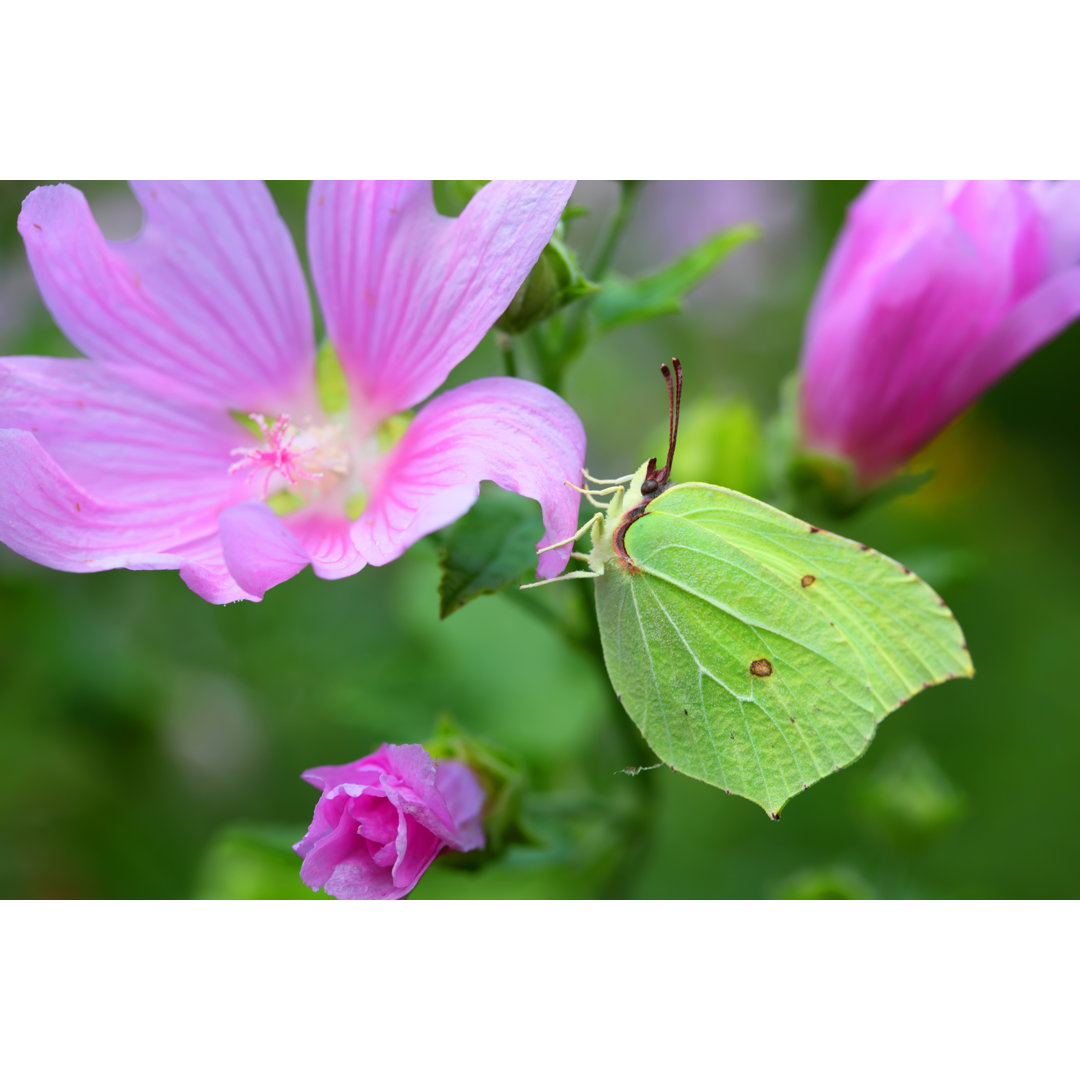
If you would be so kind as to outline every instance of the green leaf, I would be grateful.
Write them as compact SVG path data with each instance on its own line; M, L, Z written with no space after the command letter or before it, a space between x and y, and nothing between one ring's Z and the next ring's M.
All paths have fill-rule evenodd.
M683 484L666 489L624 532L628 568L611 546L596 586L597 610L608 673L619 698L658 756L677 770L758 803L774 817L793 795L863 755L881 720L925 687L974 673L960 627L938 595L904 566L861 544L818 529L737 492L704 484Z
M292 849L292 844L298 842L306 832L304 826L234 825L218 835L210 846L201 868L195 894L196 899L302 899L325 898L323 893L316 894L301 882L299 875L301 860Z
M659 271L642 278L630 280L613 275L604 280L602 293L593 301L592 312L601 331L606 332L624 325L682 311L685 296L698 285L730 254L747 242L760 236L757 226L742 225L713 235Z
M535 502L485 484L480 497L470 512L443 533L441 547L440 615L443 619L480 595L497 591L532 579L537 563L537 546L544 532L539 509Z

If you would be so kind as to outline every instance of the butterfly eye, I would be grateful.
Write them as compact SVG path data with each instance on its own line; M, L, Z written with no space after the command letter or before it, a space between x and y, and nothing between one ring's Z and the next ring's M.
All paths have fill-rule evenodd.
M642 495L647 495L655 493L658 490L659 486L658 482L652 478L648 478L642 484L640 490Z

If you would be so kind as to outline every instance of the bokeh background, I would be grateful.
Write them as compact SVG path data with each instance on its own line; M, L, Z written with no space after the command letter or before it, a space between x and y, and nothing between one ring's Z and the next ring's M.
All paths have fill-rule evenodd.
M443 715L522 758L542 812L538 841L479 871L436 863L416 897L1076 897L1080 892L1076 835L1080 812L1080 714L1071 680L1080 641L1080 500L1076 428L1080 328L1072 328L999 384L921 456L935 477L916 493L867 511L837 527L907 563L941 591L966 630L978 677L934 688L885 720L864 759L798 796L773 823L758 807L662 769L629 777L618 769L649 762L631 727L613 732L609 686L589 658L515 595L485 596L440 622L436 544L422 542L396 563L332 583L306 572L273 590L262 604L210 607L168 572L73 575L46 570L0 548L0 895L8 897L301 897L297 860L286 847L304 833L316 795L298 776L307 767L356 759L383 741L421 741ZM828 251L860 183L693 182L649 184L614 263L627 274L657 266L720 227L755 220L763 231L693 294L683 314L620 330L591 347L570 372L565 395L586 422L593 472L617 476L664 449L667 402L657 365L674 354L684 360L690 409L738 411L740 437L709 447L685 434L674 476L754 488L761 436L755 416L775 410L780 382L797 365L804 314ZM36 182L0 181L0 355L74 355L37 297L15 227L20 201ZM110 239L135 235L140 211L124 184L80 183ZM569 241L587 250L614 204L615 184L590 181L574 194L592 212L571 224ZM270 187L303 255L306 183L283 182ZM503 370L490 338L453 374L453 384ZM566 595L545 601L555 616L574 616L581 592L565 586Z

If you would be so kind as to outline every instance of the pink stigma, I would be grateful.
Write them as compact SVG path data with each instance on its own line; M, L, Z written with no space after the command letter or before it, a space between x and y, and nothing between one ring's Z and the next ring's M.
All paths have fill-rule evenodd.
M239 459L228 468L230 474L249 468L253 472L247 477L248 483L254 475L262 474L263 484L262 498L267 498L271 480L279 473L292 487L303 481L315 482L322 478L322 472L310 472L303 465L304 458L320 449L317 445L296 446L297 430L292 427L289 417L282 413L270 428L260 414L251 414L250 418L258 425L266 444L265 448L236 448L230 453Z

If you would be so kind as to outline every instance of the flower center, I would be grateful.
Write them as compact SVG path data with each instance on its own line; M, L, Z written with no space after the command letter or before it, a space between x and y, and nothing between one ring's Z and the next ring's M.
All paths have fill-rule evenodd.
M328 491L349 473L350 462L341 427L334 425L296 427L288 415L282 414L270 425L260 414L250 414L250 419L257 427L263 438L263 445L254 447L240 447L232 450L231 455L237 459L229 468L230 473L247 472L247 481L261 484L261 497L265 499L280 492L296 488L307 495Z
M366 438L359 438L345 416L338 415L333 423L313 424L308 417L305 426L295 425L288 414L281 414L271 422L262 414L232 414L252 432L261 435L261 444L237 447L230 452L234 460L228 470L230 474L245 474L245 482L256 486L259 497L278 514L289 514L328 496L340 512L355 521L366 507L371 486L378 476L379 461L389 453L407 430L411 416L401 414L388 418Z

